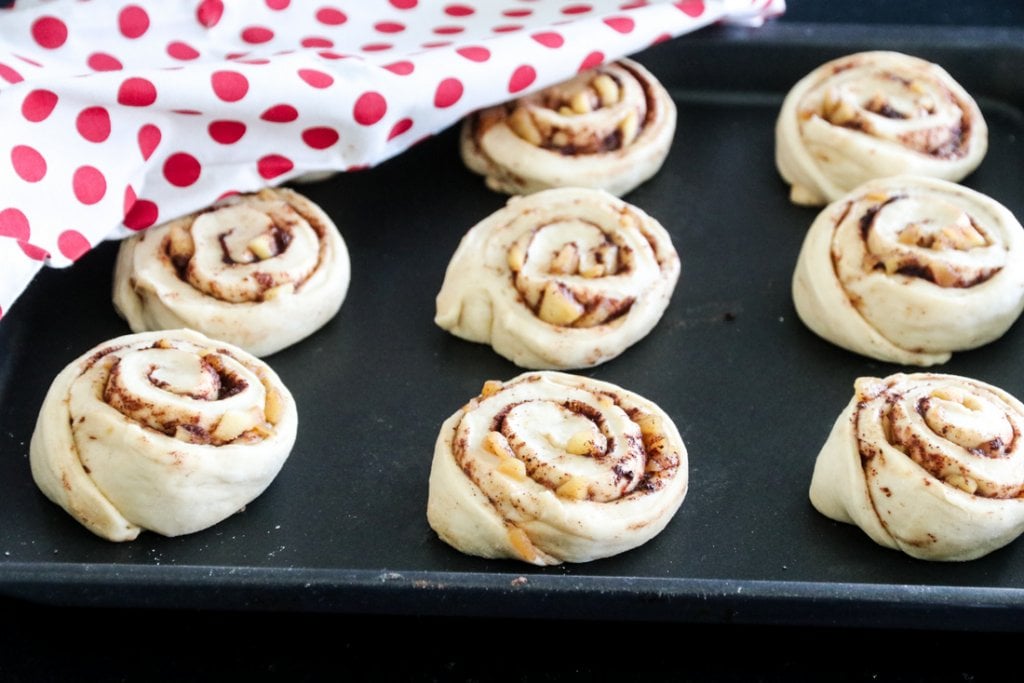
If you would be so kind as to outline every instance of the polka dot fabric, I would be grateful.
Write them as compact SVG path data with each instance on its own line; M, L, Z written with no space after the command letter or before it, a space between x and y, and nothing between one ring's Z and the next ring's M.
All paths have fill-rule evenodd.
M4 11L0 29L0 118L5 122L0 164L0 256L0 320L43 265L67 267L103 240L117 239L209 205L221 197L283 183L304 173L370 168L460 120L465 114L567 79L580 70L626 56L669 38L721 21L756 25L784 11L784 0L592 0L588 2L513 0L422 1L418 0L293 2L288 0L217 0L84 3L75 0L23 1Z

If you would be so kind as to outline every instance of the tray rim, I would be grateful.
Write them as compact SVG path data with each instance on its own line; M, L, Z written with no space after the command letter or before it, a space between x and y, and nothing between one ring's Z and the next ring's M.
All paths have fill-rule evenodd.
M0 596L53 606L298 611L435 616L538 617L553 619L603 619L613 612L619 620L766 625L873 627L944 630L1019 631L1024 620L1024 588L724 579L672 578L537 574L526 571L462 572L246 567L169 564L145 565L114 563L47 563L0 560ZM955 27L906 24L835 24L771 22L759 28L713 26L677 39L694 45L742 43L835 51L851 45L889 43L894 50L926 45L930 52L959 52L980 47L1010 51L1024 64L1024 27ZM596 594L606 602L597 613L587 604ZM1017 93L1024 103L1024 86ZM667 48L652 45L651 52Z

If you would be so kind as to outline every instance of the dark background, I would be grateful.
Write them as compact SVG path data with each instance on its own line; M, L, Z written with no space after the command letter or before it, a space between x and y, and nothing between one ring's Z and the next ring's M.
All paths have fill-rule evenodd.
M456 618L187 610L133 610L49 607L6 598L0 600L0 681L91 680L95 681L239 679L319 680L326 677L356 680L462 681L494 680L545 681L628 677L661 680L740 681L844 680L857 681L979 681L1006 677L999 672L1016 669L1017 633L750 626L746 625L523 619ZM791 0L780 23L841 23L859 31L857 24L969 26L1024 26L1024 4L1018 0L963 1Z

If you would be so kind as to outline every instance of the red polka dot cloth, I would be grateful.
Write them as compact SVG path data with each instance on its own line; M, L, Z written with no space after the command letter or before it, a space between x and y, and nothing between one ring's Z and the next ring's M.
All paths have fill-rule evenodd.
M460 120L468 113L570 78L578 71L637 52L651 45L720 21L756 25L784 11L784 0L462 0L207 0L82 2L78 0L25 0L0 10L0 116L4 131L0 152L0 319L43 266L66 267L102 241L120 238L206 206L227 195L277 185L302 174L372 167Z

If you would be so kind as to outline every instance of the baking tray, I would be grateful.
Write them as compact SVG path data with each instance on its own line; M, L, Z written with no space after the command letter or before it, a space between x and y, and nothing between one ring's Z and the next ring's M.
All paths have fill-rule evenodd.
M856 356L815 337L795 316L789 285L800 243L817 210L792 206L773 162L773 124L784 94L798 78L828 59L863 49L899 49L940 63L978 99L990 127L991 149L980 168L965 181L1024 217L1024 81L1024 32L1019 29L787 24L781 22L754 29L712 27L635 54L670 89L679 107L679 129L664 169L626 198L663 222L681 255L682 276L664 317L648 337L612 361L580 374L616 383L657 402L678 424L690 455L690 490L677 515L661 534L639 549L592 563L545 568L466 556L439 541L426 522L427 478L439 425L490 379L508 379L522 371L486 347L459 340L433 325L434 299L450 257L464 231L505 203L461 164L454 126L371 170L344 174L299 188L333 215L352 253L352 283L339 316L309 339L267 359L296 395L301 427L293 453L270 488L244 511L205 531L176 539L145 532L133 543L113 544L92 535L37 490L29 473L27 444L49 381L69 362L92 346L129 331L109 302L116 243L101 244L70 269L43 271L0 325L0 595L47 605L312 611L388 615L527 617L903 628L1014 630L1024 623L1024 539L968 564L927 563L875 545L858 528L829 521L811 508L807 493L815 457L860 375L886 375L901 368ZM1024 320L991 346L957 355L939 371L973 376L1024 397Z

